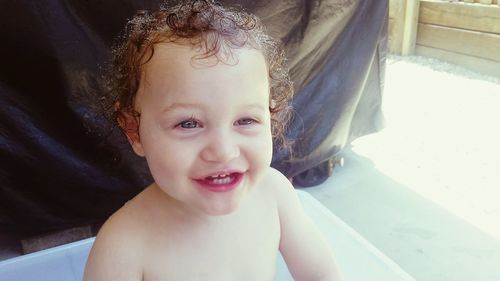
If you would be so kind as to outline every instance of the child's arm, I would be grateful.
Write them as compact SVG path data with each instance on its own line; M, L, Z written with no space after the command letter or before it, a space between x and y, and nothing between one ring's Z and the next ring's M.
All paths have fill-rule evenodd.
M291 274L296 281L338 281L342 280L336 266L333 255L329 245L318 229L305 213L294 189L290 182L280 173L276 188L279 214L281 229L280 251L286 263Z
M83 281L142 281L141 257L140 252L133 248L139 245L133 242L133 233L127 234L118 230L121 227L116 227L116 223L108 221L101 229L94 243L86 265ZM134 231L133 228L129 230Z

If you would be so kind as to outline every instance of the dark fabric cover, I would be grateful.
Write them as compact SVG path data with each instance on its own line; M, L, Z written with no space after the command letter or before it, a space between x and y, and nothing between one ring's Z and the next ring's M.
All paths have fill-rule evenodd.
M2 55L0 71L0 232L17 234L22 237L85 224L101 222L151 182L145 161L132 153L123 135L115 129L109 133L109 125L95 110L100 97L98 79L101 65L109 56L110 47L128 19L139 9L157 8L158 1L145 0L50 0L42 1L18 0L2 2L0 10L0 51ZM267 0L245 1L224 1L242 6L258 14L274 36L281 38L285 45L297 94L293 102L296 112L288 136L295 140L292 159L288 151L276 151L272 164L290 178L313 167L338 154L346 144L357 137L379 130L381 126L380 104L387 30L387 1L321 0L310 1L300 0Z

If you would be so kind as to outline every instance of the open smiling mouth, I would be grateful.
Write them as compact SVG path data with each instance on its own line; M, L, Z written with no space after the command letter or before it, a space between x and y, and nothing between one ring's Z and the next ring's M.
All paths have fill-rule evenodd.
M219 175L204 177L206 178L196 180L197 183L204 189L214 192L227 192L236 189L241 181L243 177L243 173L235 172L236 173L220 174Z

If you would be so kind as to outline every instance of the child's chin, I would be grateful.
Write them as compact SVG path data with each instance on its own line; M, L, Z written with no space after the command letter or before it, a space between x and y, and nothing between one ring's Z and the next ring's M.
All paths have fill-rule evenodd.
M211 208L208 210L204 210L204 213L209 216L222 216L229 215L233 213L238 209L239 205L236 205L234 206L221 207L215 208Z
M242 202L241 198L233 198L233 202L218 202L210 205L205 205L201 211L206 215L209 216L223 216L232 214L236 212L240 207Z

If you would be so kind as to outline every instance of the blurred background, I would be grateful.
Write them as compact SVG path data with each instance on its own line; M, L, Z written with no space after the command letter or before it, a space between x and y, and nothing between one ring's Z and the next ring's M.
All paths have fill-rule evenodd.
M344 166L336 166L332 175L325 183L307 190L407 271L416 280L464 281L469 280L500 280L500 146L500 7L497 1L391 1L389 11L389 54L386 68L382 108L386 121L384 130L356 139L342 152Z

